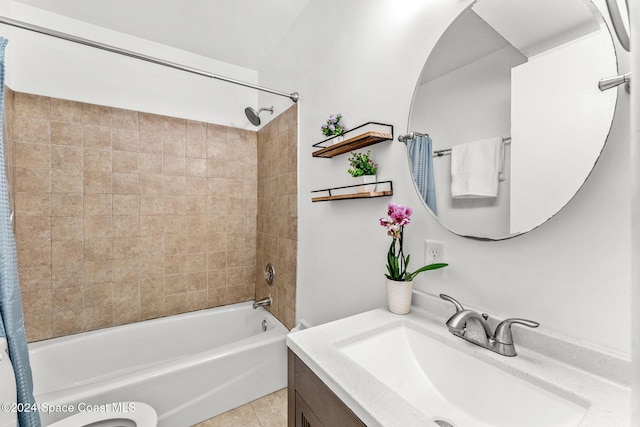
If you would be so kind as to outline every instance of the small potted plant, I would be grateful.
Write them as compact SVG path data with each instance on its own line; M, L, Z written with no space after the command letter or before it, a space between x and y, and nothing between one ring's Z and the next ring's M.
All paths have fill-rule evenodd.
M421 272L445 267L449 264L443 263L435 263L424 266L412 272L408 271L410 259L410 255L405 255L403 251L403 237L404 227L410 223L410 217L413 211L410 207L391 203L388 205L387 218L380 218L380 225L387 229L387 234L393 239L387 254L387 272L386 276L388 301L388 307L390 311L396 314L406 314L410 312L413 284L413 279Z
M328 137L333 137L333 144L335 144L344 141L344 136L342 136L346 130L345 126L342 122L342 115L339 113L335 115L330 115L326 123L321 126L321 130L323 134Z
M351 176L357 179L360 183L365 184L358 187L358 192L371 192L375 191L376 185L376 177L378 166L370 157L370 150L365 153L352 152L348 160L350 165L348 172Z

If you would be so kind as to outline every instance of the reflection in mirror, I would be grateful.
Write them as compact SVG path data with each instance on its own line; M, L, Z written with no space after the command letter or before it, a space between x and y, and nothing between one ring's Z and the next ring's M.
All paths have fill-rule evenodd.
M435 194L438 220L451 231L464 236L495 240L516 236L539 226L559 211L579 190L596 162L607 138L614 112L617 90L602 92L598 89L598 80L617 73L616 57L610 33L597 9L587 0L478 0L455 20L438 41L426 62L415 92L409 120L409 130L429 135L432 142ZM409 153L412 175L416 177L415 160ZM488 192L483 189L488 186L493 188Z

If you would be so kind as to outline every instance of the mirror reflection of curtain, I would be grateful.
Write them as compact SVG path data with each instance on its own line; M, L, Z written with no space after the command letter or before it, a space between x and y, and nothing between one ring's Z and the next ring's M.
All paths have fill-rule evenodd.
M427 136L418 136L410 140L407 143L411 172L419 192L429 208L435 215L437 213L435 187L433 167L432 146L432 140Z
M21 293L18 280L16 244L10 214L4 158L3 126L4 122L4 76L5 48L8 40L0 36L0 336L7 339L9 351L9 356L15 372L17 393L17 403L27 408L34 408L33 386L22 306ZM18 426L23 427L37 427L41 425L38 411L18 411Z

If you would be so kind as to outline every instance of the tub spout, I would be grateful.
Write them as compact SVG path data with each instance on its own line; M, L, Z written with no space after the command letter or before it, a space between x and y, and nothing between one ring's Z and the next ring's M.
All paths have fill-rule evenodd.
M258 309L256 308L261 307L270 306L272 303L272 297L270 294L268 297L258 301L254 301L253 305L253 309Z

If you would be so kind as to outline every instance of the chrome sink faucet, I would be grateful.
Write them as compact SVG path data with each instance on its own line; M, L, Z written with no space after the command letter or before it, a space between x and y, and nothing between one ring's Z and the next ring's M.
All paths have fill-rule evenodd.
M440 294L441 298L453 304L457 311L447 320L446 325L451 333L472 343L490 350L505 356L516 356L516 352L511 331L511 324L520 324L528 327L535 328L539 326L539 322L518 318L514 318L506 319L497 326L494 333L491 330L488 320L489 316L485 313L481 314L475 311L469 309L465 309L460 303L453 298L444 294Z

